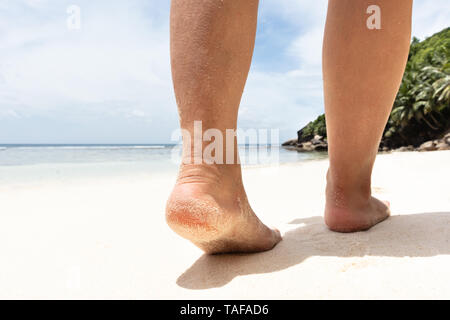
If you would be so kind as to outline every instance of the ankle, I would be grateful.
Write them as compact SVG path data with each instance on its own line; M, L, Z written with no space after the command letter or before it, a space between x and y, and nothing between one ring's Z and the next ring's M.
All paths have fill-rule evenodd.
M209 193L225 194L226 193L242 191L242 180L240 167L235 165L214 165L200 164L196 165L192 164L181 164L176 185L178 186L187 185L200 187Z
M335 174L329 170L327 174L327 180L326 193L327 207L331 206L332 207L346 209L356 208L367 205L371 198L371 190L370 177L363 177L355 178L351 176L346 176L345 178L341 175Z
M213 184L219 184L221 181L221 171L216 165L196 164L181 164L177 180L177 184L192 183L197 183L197 182Z

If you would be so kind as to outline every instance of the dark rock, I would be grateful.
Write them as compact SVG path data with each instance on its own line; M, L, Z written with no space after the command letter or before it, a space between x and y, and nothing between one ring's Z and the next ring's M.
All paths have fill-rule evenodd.
M442 140L447 144L450 145L450 133L446 134Z
M283 143L282 146L293 146L297 145L297 141L299 140L295 139L292 139L290 140L289 140Z
M313 139L310 140L310 141L313 145L317 145L322 144L324 143L323 138L323 136L317 135L315 135Z
M293 139L285 142L281 145L284 147L288 150L295 150L301 152L323 151L327 151L328 149L328 145L325 138L323 136L319 135L315 135L314 137L309 140L304 140L300 143L298 139Z
M403 146L399 148L393 150L393 151L398 152L402 152L413 151L416 149L411 145L407 146Z
M317 144L313 145L315 151L327 151L328 149L328 145L325 143L319 143L321 144Z
M443 140L441 141L440 142L435 145L437 146L435 146L437 150L450 150L450 144L448 144Z
M314 151L314 148L312 142L307 141L309 142L304 142L300 145L304 152L305 151Z
M436 150L436 145L434 141L427 141L419 146L418 151L432 151Z

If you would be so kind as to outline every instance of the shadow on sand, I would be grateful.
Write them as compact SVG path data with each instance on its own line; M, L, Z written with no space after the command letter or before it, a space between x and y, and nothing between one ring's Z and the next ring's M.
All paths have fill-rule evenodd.
M190 289L204 289L224 286L237 276L273 272L285 269L300 263L309 257L316 256L359 257L365 256L412 257L425 257L446 254L450 254L450 212L434 212L408 215L391 216L387 221L376 226L368 231L349 234L336 233L328 230L323 222L323 218L319 216L294 220L290 224L300 224L298 228L285 233L283 239L273 250L261 253L249 254L203 255L187 270L177 279L177 284L182 287Z

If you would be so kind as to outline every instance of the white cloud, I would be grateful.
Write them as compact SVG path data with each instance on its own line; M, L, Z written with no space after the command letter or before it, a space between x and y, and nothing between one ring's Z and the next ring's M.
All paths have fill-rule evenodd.
M293 72L281 73L252 72L249 77L248 82L241 105L241 111L239 115L239 125L243 128L276 128L280 130L280 135L281 139L286 139L294 135L299 128L314 118L319 113L324 111L320 109L322 99L321 80L321 75L310 74L299 71L291 71Z
M176 111L171 84L169 58L168 20L158 21L159 17L167 12L155 13L158 9L155 5L137 1L122 2L98 1L94 2L84 1L80 2L82 27L78 31L68 30L65 23L67 5L46 1L23 1L1 11L1 23L6 31L0 34L0 109L14 109L17 116L34 117L45 117L56 121L76 119L80 122L80 127L85 123L99 122L99 127L108 117L117 118L139 118L149 122L154 114L165 120L155 124L154 130L159 139L164 139L176 125ZM17 17L6 13L17 12L22 14L23 25L15 23ZM0 118L10 117L12 113L0 112ZM142 141L150 141L155 137L141 137ZM0 140L4 141L8 138L4 132ZM47 20L42 18L43 12L48 13Z
M24 142L47 142L55 136L61 143L65 139L74 142L157 142L169 141L171 132L178 124L170 72L169 45L169 1L143 0L114 1L100 0L57 1L53 0L7 0L0 2L0 142L17 142L16 135ZM264 41L264 51L256 51L257 58L250 73L240 112L239 125L244 128L281 128L281 140L295 136L295 131L323 111L321 68L321 48L327 1L267 0L260 2L260 20L263 24L257 41ZM413 34L422 39L446 27L450 18L446 0L416 0L414 6ZM81 9L81 31L71 31L66 28L67 7L75 2ZM28 126L19 136L13 125ZM271 43L284 46L279 50L271 47ZM283 70L276 69L283 63Z
M450 15L449 4L448 0L417 0L413 2L413 11L412 34L422 40L447 27L449 27Z

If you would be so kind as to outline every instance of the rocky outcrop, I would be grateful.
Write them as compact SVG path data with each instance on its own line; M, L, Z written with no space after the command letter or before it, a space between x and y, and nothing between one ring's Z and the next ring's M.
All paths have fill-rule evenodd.
M412 41L404 76L385 127L383 131L379 150L384 152L393 151L423 151L448 150L450 143L450 97L448 93L450 86L449 70L450 44L450 26L421 42L416 38ZM297 140L290 140L284 144L286 148L301 151L315 151L327 149L327 135L325 114L321 114L314 120L309 122L297 132ZM323 138L316 141L314 136L322 136Z
M428 141L420 145L417 149L419 151L427 151L446 150L450 150L450 133L448 133L441 139L440 139Z
M423 143L419 147L415 147L412 145L404 146L395 149L391 149L385 146L380 146L379 151L385 152L392 151L398 152L415 151L429 151L446 150L450 150L450 131L440 139L431 140ZM312 139L298 143L298 139L293 139L285 142L281 145L289 150L293 150L301 152L322 151L327 151L328 148L327 139L321 136L317 135L312 138Z
M399 148L392 150L393 151L400 152L415 151L415 149L413 145L409 145L407 146L403 146ZM384 147L379 151L390 151L390 149L386 147Z
M281 145L287 149L301 152L320 151L327 151L328 149L328 145L326 140L327 139L322 136L318 135L315 135L312 139L298 143L298 139L294 139L287 141Z

